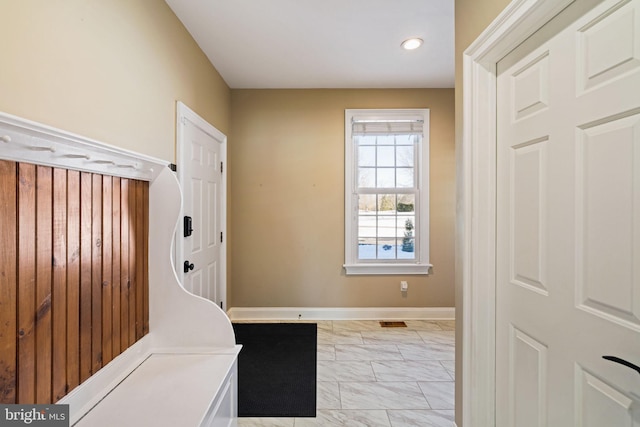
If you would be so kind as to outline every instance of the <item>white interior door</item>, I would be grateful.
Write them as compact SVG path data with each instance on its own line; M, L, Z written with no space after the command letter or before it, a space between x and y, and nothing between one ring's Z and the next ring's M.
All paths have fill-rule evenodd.
M577 18L566 13L556 18L564 29L556 32L553 24L542 30L554 35L534 48L524 47L512 53L499 64L498 87L496 325L496 425L505 427L578 426L640 426L640 372L602 358L606 355L616 356L640 366L640 0L609 0L596 5Z
M178 153L178 174L183 194L183 218L189 219L182 222L177 235L177 247L176 266L184 288L193 293L213 301L224 310L226 307L224 246L225 183L223 166L224 162L226 137L209 124L183 105L179 104L178 118L179 122Z

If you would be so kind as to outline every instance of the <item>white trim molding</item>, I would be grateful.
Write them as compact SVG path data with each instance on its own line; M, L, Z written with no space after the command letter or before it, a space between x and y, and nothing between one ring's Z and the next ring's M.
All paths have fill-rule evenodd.
M232 307L227 313L231 321L264 320L455 320L455 307L449 307L373 307L297 307Z
M433 266L430 264L413 263L415 264L393 263L384 264L380 263L362 263L360 264L347 264L343 265L347 275L379 275L383 274L388 275L429 275Z
M75 134L5 113L0 112L0 158L7 160L17 161L107 175L149 181L153 181L170 162L154 158L113 146Z
M495 168L496 138L496 71L499 60L537 31L574 0L514 0L463 54L463 102L462 169L457 171L463 187L462 204L462 283L463 293L462 332L463 336L462 361L463 366L462 379L462 404L463 426L486 427L495 426L495 303L496 289L495 274L496 172Z

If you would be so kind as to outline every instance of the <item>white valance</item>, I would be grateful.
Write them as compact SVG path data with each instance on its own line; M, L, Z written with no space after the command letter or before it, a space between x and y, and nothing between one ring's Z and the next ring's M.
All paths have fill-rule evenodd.
M352 135L356 136L371 135L382 135L417 134L421 135L423 131L423 127L424 121L415 119L407 119L403 120L395 120L391 121L387 120L353 120L352 125Z

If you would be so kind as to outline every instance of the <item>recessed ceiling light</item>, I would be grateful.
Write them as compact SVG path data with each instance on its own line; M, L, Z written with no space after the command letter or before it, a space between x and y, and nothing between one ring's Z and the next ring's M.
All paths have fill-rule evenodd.
M423 44L423 40L419 38L411 38L402 42L401 46L406 50L412 50L416 49L422 45Z

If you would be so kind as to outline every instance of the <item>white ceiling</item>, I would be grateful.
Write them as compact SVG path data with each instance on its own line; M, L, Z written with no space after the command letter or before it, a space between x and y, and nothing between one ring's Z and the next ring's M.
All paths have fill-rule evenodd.
M454 86L454 0L165 0L231 88L449 88ZM421 37L425 45L414 51L405 51L400 47L401 41L411 37Z

